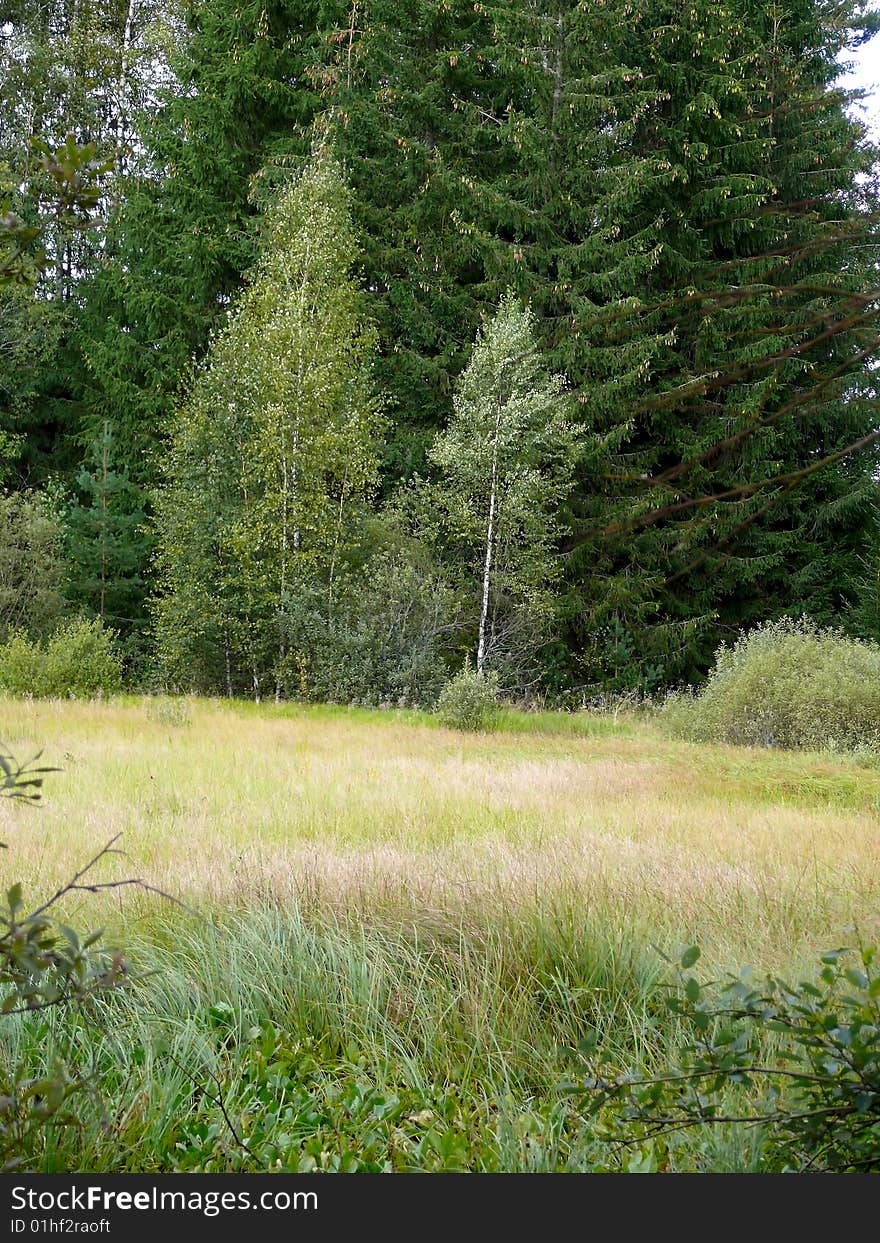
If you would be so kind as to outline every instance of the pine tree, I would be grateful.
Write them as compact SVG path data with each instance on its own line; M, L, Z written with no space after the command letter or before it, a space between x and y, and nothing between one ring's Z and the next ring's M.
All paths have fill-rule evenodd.
M346 189L336 162L320 151L269 212L262 240L262 256L253 278L212 345L180 415L158 513L162 593L157 612L160 648L171 680L204 688L265 693L267 683L279 698L296 675L290 663L291 602L318 589L329 625L333 617L334 592L348 549L356 538L362 507L375 479L379 411L372 387L373 331L365 324L363 296L350 272L357 258Z
M663 1L634 9L621 24L616 54L630 72L614 83L606 106L615 141L608 160L596 162L593 310L579 321L585 365L584 414L602 451L592 457L575 498L575 534L569 559L574 644L586 649L591 677L649 684L700 673L720 639L759 619L804 611L823 624L840 617L854 595L862 556L875 531L876 385L869 362L877 347L876 203L860 180L876 160L860 125L845 115L846 96L834 89L838 51L859 32L861 5L831 6L819 0L785 6L707 2L683 7Z
M100 436L93 442L87 459L77 477L77 485L84 499L69 512L67 526L68 553L71 564L71 596L91 613L123 634L130 633L138 624L142 601L143 583L140 573L151 543L144 529L145 515L140 505L141 491L131 484L126 468L115 469L115 445L110 425L106 424Z
M193 357L199 357L256 255L254 187L267 163L309 154L309 127L320 100L309 75L314 65L318 2L285 0L189 0L184 6L185 35L172 64L175 75L145 133L147 172L129 184L126 198L110 224L104 268L84 292L85 307L80 328L82 435L90 440L108 420L133 481L148 488L155 480L158 457L179 390Z

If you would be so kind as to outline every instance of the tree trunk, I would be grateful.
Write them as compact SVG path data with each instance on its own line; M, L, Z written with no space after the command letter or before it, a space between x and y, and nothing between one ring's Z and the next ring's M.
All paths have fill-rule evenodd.
M116 161L118 174L124 174L127 164L124 149L128 127L128 110L126 96L128 88L128 55L132 40L135 5L136 0L128 0L121 44L116 126Z
M498 455L502 408L502 398L499 392L497 406L493 446L489 509L487 523L486 546L482 584L482 593L476 664L477 673L482 674L484 670L486 650L486 636L489 607L497 501Z

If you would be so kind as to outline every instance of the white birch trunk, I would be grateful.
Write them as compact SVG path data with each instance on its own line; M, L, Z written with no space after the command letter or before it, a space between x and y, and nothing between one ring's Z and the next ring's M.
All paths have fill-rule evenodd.
M281 696L280 662L286 657L286 642L284 636L285 598L288 582L288 566L291 543L294 554L300 550L301 534L299 518L298 471L300 418L298 407L292 414L291 452L288 458L288 442L283 409L279 423L281 448L282 498L280 589L278 616L279 630L279 665L275 685L275 700L279 703ZM303 341L306 293L309 274L310 253L307 247L304 262L304 270L299 292L299 325L296 393L295 400L301 400L304 371ZM289 529L292 515L292 530Z
M501 399L499 394L493 443L490 497L487 523L486 546L482 584L482 593L476 665L477 672L482 674L485 666L487 623L489 608L497 502L498 455L502 407Z
M128 0L125 23L123 28L117 105L118 107L116 128L117 160L119 171L124 172L127 164L123 152L128 126L128 109L126 96L128 88L128 55L132 40L136 0Z

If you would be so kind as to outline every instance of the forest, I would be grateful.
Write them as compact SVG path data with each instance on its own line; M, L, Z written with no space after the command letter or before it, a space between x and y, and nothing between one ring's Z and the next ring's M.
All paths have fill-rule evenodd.
M128 685L226 696L428 706L463 666L492 676L510 700L576 706L621 693L644 697L701 681L718 646L762 623L801 618L866 639L878 638L878 155L839 75L847 54L873 35L879 17L861 2L618 0L544 7L529 2L240 0L12 0L0 12L0 177L9 221L0 321L0 640L41 644L71 619L110 635ZM89 200L60 208L50 157L66 143L81 159L72 175Z

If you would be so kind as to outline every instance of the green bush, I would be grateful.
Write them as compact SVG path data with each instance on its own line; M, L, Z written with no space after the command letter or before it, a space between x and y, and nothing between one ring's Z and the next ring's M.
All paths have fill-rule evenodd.
M45 658L43 649L39 642L30 640L22 631L14 634L0 649L0 689L13 694L41 694L40 688L42 681Z
M456 626L458 612L455 594L433 566L415 563L405 555L381 552L371 557L363 568L340 579L332 614L328 619L326 586L305 582L288 594L285 604L286 654L281 679L285 697L363 705L421 706L434 704L447 676L445 660Z
M39 493L0 494L0 642L6 641L19 629L33 636L44 636L52 631L65 610L64 587L67 570L63 557L61 524L49 499Z
M122 684L122 667L113 632L104 628L98 620L73 619L63 625L44 643L27 638L23 633L17 633L0 648L0 689L15 695L30 695L41 698L74 697L91 698L120 691Z
M730 1125L760 1127L760 1163L764 1172L801 1171L856 1172L880 1171L880 982L877 949L863 946L856 954L838 948L823 955L821 968L816 979L791 983L772 977L756 985L748 968L723 986L706 985L689 972L700 956L697 946L685 948L678 963L678 983L667 1004L681 1023L686 1041L677 1062L658 1076L618 1075L604 1066L598 1044L584 1085L600 1135L618 1148L640 1145L645 1155L663 1158L666 1138L693 1128Z
M836 632L820 630L807 621L784 620L767 625L742 637L733 647L722 646L706 684L698 693L671 695L660 712L672 734L696 741L801 749L843 751L877 750L880 746L880 645L846 637Z
M500 704L499 675L493 671L483 673L477 672L468 662L443 688L437 703L437 714L444 725L452 729L468 731L489 731L495 725Z

